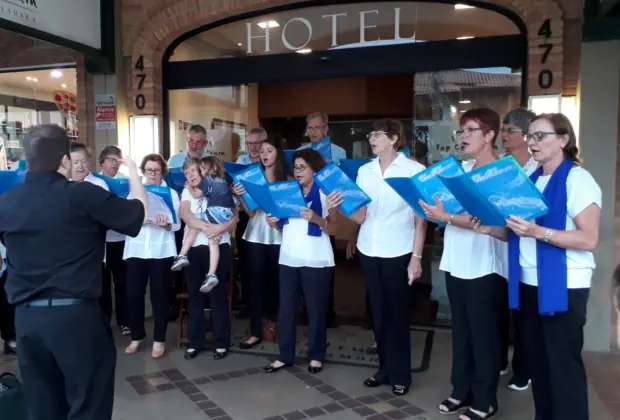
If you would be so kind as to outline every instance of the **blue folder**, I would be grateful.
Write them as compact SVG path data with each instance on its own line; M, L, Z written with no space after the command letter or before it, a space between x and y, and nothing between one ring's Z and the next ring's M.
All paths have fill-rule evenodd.
M168 172L164 178L165 181L168 186L179 193L181 193L185 187L186 179L181 167L175 167L173 168L169 168Z
M346 159L340 161L340 167L347 175L347 176L356 183L359 170L362 166L370 162L372 159Z
M232 175L246 168L250 165L240 164L225 161L224 164L225 173L225 177L231 182L234 182Z
M177 224L176 208L175 210L172 197L170 192L170 188L165 186L145 185L145 190L149 193L151 193L163 199L166 204L170 210L172 215L173 223Z
M328 136L315 143L312 143L311 148L319 152L327 164L332 163L331 142L331 138L332 137Z
M268 183L259 164L254 164L246 167L246 168L231 175L232 178L235 183L239 183L245 186L244 181L259 185L264 185ZM246 193L242 196L249 211L254 211L261 207L246 190Z
M1 194L13 188L17 185L23 183L25 180L25 176L26 172L18 169L19 170L0 170L0 194Z
M259 205L262 210L266 213L281 220L288 218L297 218L301 217L301 211L307 207L300 185L297 181L284 181L260 185L242 179L242 183L247 192Z
M111 178L95 172L91 173L97 177L105 181L107 185L110 192L122 198L126 198L129 194L129 178Z
M342 196L343 200L340 209L344 215L349 216L372 201L344 171L333 163L332 162L314 174L313 179L322 190L328 195L334 192L339 192Z
M443 183L439 176L441 174L456 176L454 175L465 174L459 162L453 157L449 157L410 177L403 177L387 178L385 180L403 199L414 211L418 217L426 218L423 210L419 204L419 199L433 206L437 197L448 213L455 214L459 214L464 212L464 208L450 191ZM436 221L432 221L442 226L444 225Z
M516 216L529 221L548 213L548 204L544 197L513 157L508 156L465 174L449 178L445 178L440 175L441 179L463 206L467 212L481 220L482 224L490 226L506 226L505 220L510 216Z

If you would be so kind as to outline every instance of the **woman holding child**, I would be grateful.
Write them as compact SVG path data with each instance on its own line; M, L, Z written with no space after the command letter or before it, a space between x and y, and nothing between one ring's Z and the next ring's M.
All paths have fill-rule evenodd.
M261 210L250 211L241 197L242 210L250 217L243 236L245 248L244 253L245 258L244 262L248 284L248 297L250 321L250 336L246 341L239 344L241 349L251 349L262 342L262 333L263 303L268 301L268 309L276 309L278 305L278 263L282 235L279 230L271 228L267 223L265 213ZM260 145L260 164L266 179L269 183L287 180L284 152L277 142L267 137ZM235 194L240 197L245 194L245 190L241 184L235 184L234 189Z
M227 356L230 343L231 328L228 297L228 280L231 272L232 254L230 232L236 224L238 216L236 209L231 209L231 217L225 221L225 211L219 207L226 208L227 200L224 196L233 195L229 187L227 192L220 183L224 173L222 163L214 158L202 164L201 160L192 158L184 162L183 169L187 182L181 196L180 214L182 219L186 224L184 243L184 247L189 249L187 253L188 309L188 332L190 344L184 355L185 359L193 359L205 348L204 292L208 294L212 310L214 358L218 360ZM211 249L215 244L219 253L218 259L211 258ZM206 196L214 195L219 197L210 203ZM212 266L217 263L217 270ZM208 181L204 182L206 176Z
M162 357L165 353L164 346L170 308L170 289L172 285L172 277L170 271L173 259L176 254L175 232L180 229L179 209L180 205L178 194L170 188L170 193L174 209L174 214L170 213L149 215L138 236L134 238L126 237L123 258L126 262L129 281L127 287L129 322L131 333L131 343L125 350L126 354L135 354L146 337L144 318L145 318L145 296L147 284L150 284L151 303L155 320L154 324L152 357L156 359ZM149 154L143 158L140 168L145 177L146 185L165 186L163 179L167 172L167 164L159 154Z

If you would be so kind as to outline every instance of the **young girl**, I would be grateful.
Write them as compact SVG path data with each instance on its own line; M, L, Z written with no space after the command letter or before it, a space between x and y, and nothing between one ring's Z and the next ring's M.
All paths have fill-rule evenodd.
M232 218L235 205L231 188L226 178L223 164L218 158L211 156L201 159L201 173L203 180L198 188L186 186L194 198L207 197L207 205L204 212L195 216L200 219L212 224L222 224L227 222ZM200 289L201 293L209 293L219 282L216 273L219 260L219 242L212 239L209 242L209 270ZM178 271L189 264L187 254L196 239L198 231L188 227L188 232L183 241L182 249L172 265L172 271Z

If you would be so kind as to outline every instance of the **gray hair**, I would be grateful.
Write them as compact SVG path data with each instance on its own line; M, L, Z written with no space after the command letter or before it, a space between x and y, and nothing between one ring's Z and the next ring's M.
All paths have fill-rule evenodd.
M502 122L504 125L507 124L514 125L520 128L525 133L527 133L532 120L536 117L535 113L525 108L516 108L507 113L504 118Z
M26 135L23 141L23 146L24 154L29 170L34 171L57 171L61 165L62 158L65 156L70 157L70 140L65 129L55 124L42 124L31 128Z
M248 132L248 136L253 135L258 135L260 140L260 141L264 141L268 138L268 134L266 130L265 129L261 127L256 127L258 128L253 128Z
M314 119L321 119L324 125L328 125L329 121L329 118L327 114L319 112L313 112L307 116L306 121L308 122Z
M109 156L117 156L122 158L122 153L121 149L116 146L112 145L107 145L109 146L104 147L101 152L99 156L99 164L102 165Z

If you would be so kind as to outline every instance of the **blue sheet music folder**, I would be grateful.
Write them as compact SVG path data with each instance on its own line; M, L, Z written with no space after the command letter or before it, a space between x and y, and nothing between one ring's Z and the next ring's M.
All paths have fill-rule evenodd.
M167 173L164 179L168 186L179 193L181 193L185 187L186 179L181 167L177 167L173 168L169 168Z
M345 159L340 161L340 167L347 175L352 180L356 183L359 170L362 166L370 162L372 159Z
M441 174L454 176L465 173L460 164L453 156L451 156L443 160L434 164L410 178L402 177L384 179L412 208L419 217L426 217L419 203L419 199L433 206L436 197L450 214L460 214L464 212L464 208L450 191L444 184L440 178ZM438 225L444 225L435 221Z
M108 186L110 192L122 198L126 198L129 194L129 178L111 178L95 172L91 173L97 177L105 181Z
M532 220L548 213L548 204L543 196L517 162L512 157L508 156L465 174L449 178L440 177L441 179L463 206L467 213L477 217L484 224L490 226L506 226L505 219L512 215L528 220Z
M171 194L169 188L165 186L145 185L145 190L149 193L151 193L162 198L170 210L172 215L173 223L177 223L176 211L175 210Z
M245 186L244 182L248 182L259 185L264 185L268 183L259 164L254 164L246 167L246 168L232 174L230 175L235 183L239 183ZM245 204L249 211L254 211L260 208L259 203L256 202L246 189L246 193L242 196L244 200Z
M300 185L297 181L284 181L261 185L253 183L249 181L241 180L242 183L247 192L258 204L263 211L268 214L281 220L287 218L297 218L301 217L301 211L307 207Z
M322 169L315 173L313 177L318 186L328 195L334 192L339 192L342 196L343 200L340 209L344 215L349 216L357 211L364 206L368 204L371 200L344 171L333 163L330 163Z
M313 149L319 152L327 164L332 163L331 144L331 137L327 136L321 140L311 145L312 149Z

